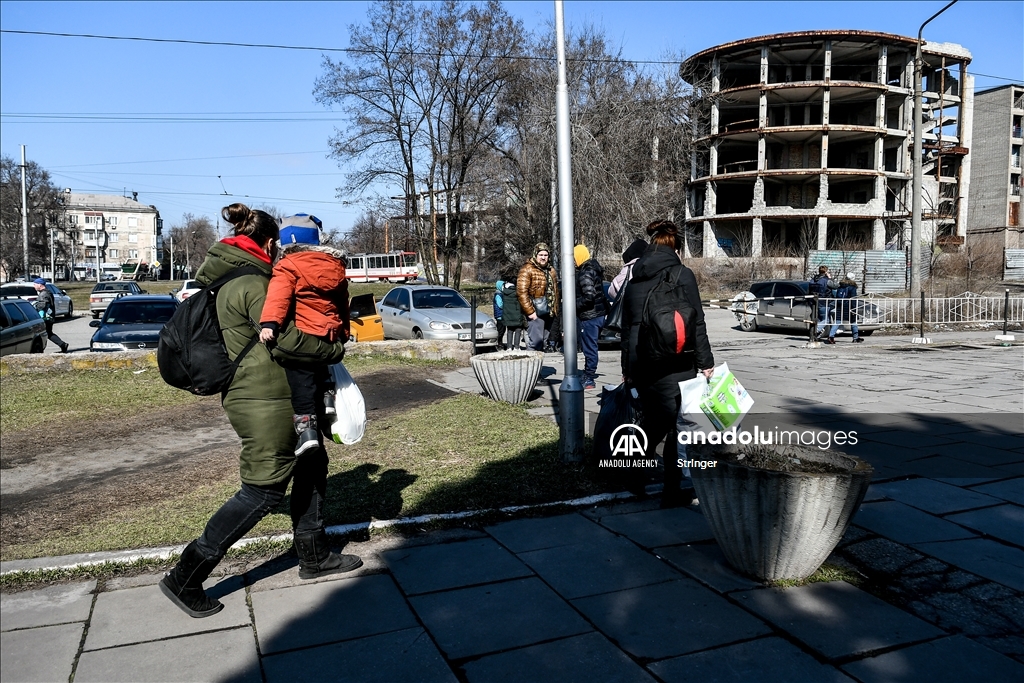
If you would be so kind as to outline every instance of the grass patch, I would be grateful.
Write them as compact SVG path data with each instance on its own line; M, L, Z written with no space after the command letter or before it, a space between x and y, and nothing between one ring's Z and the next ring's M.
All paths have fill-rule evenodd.
M864 577L853 569L845 566L826 562L810 576L802 580L787 579L765 582L768 586L786 588L796 587L819 582L825 582L844 581L859 587L864 581Z
M587 468L562 464L557 453L558 428L552 421L529 415L523 407L494 402L481 396L462 394L369 422L363 441L353 446L327 445L330 458L325 513L328 526L433 513L465 511L566 500L609 490ZM200 534L211 514L239 488L236 471L180 497L157 501L140 500L133 508L116 512L31 543L3 545L4 560L169 545L187 542ZM251 531L249 536L264 536L291 530L287 499ZM379 359L359 359L360 371L379 366ZM387 361L386 365L424 364L420 361Z
M131 369L101 369L97 370L71 370L12 375L0 379L0 432L7 433L25 430L56 422L73 423L80 420L104 420L141 414L162 407L186 404L202 400L189 393L166 385L155 368L137 374Z

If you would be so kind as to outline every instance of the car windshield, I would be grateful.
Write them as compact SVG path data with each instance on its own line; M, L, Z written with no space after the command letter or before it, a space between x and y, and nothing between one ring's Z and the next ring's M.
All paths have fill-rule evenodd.
M0 289L0 293L5 296L15 296L19 297L26 296L36 296L37 293L33 285L10 285L8 286L4 286Z
M176 308L173 303L165 302L128 302L109 306L105 322L109 324L134 324L155 323L162 324L167 322L173 314Z
M128 283L114 282L112 283L101 283L96 285L92 291L95 292L111 292L134 291L133 283Z
M352 297L350 304L350 319L355 319L366 316L376 315L377 311L374 302L372 293Z
M452 290L435 289L413 291L413 307L417 309L448 308L468 308L469 304L459 293Z

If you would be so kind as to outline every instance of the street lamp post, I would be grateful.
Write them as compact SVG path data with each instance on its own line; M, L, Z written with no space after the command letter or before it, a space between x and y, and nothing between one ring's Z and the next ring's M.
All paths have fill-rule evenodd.
M920 297L921 290L920 269L921 257L921 248L920 244L922 227L921 222L923 182L923 146L922 142L923 128L923 106L922 77L923 63L922 48L924 27L958 1L953 0L925 21L919 28L914 65L914 116L912 217L911 238L911 276L910 289L912 298Z

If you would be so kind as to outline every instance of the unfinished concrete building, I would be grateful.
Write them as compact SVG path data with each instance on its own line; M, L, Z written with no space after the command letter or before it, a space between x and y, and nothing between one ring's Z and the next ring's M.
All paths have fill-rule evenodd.
M905 248L910 238L913 134L913 67L916 39L896 35L854 30L786 33L741 40L704 50L685 61L680 72L698 93L693 121L697 143L693 157L687 210L688 250L694 256L752 256L801 253L809 249L864 249ZM969 52L959 45L924 43L924 134L923 241L951 244L962 243L966 221L971 115Z
M974 129L975 143L971 151L972 176L967 233L972 239L987 242L998 248L1024 248L1020 207L1021 197L1022 146L1024 142L1022 123L1024 119L1024 84L1012 84L978 92L975 96Z

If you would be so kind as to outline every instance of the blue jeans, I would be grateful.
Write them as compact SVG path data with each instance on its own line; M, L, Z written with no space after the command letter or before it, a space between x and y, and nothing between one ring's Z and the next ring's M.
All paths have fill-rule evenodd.
M209 561L219 561L233 544L240 539L283 500L288 483L287 480L276 484L261 486L242 483L241 489L231 498L211 517L197 543L198 550ZM325 497L328 459L326 453L321 447L298 457L293 472L293 483L290 502L293 531L297 534L314 532L323 529L323 506Z
M584 377L592 378L596 377L599 358L598 351L598 338L605 321L605 316L599 316L590 320L578 321L578 332L585 360Z
M819 336L824 331L829 321L830 314L834 313L834 305L819 303L818 308L818 322L816 328L816 332Z

